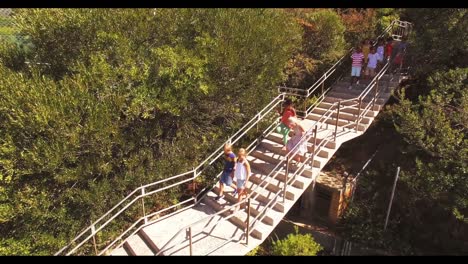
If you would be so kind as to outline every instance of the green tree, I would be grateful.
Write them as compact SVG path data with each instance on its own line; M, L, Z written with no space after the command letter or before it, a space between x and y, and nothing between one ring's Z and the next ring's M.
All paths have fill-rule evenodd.
M401 15L413 22L413 33L410 38L410 41L415 44L409 49L408 60L413 68L414 74L420 75L422 80L427 80L427 78L435 70L445 70L452 69L456 67L467 67L468 60L466 59L468 55L468 33L466 29L468 26L468 10L452 8L434 9L423 8L419 9L406 9Z
M437 72L427 80L431 91L428 96L420 96L417 104L403 97L400 101L400 105L395 110L395 124L398 132L402 134L409 145L414 147L417 154L416 161L416 174L405 179L412 189L421 190L420 198L433 201L455 212L463 212L467 216L468 198L465 191L468 187L466 177L468 170L468 93L467 85L468 81L468 68L460 68L444 72Z
M14 9L13 19L21 34L28 35L32 45L28 52L11 46L2 46L0 52L0 194L0 254L25 254L44 255L54 253L87 225L112 207L136 187L192 169L231 134L256 113L276 92L275 85L285 77L283 70L291 54L299 47L302 34L298 25L281 10L268 9ZM184 185L161 193L146 206L160 208L177 201L185 194ZM134 218L132 208L123 222L112 227L107 234L98 238L98 244L102 244L127 221ZM211 179L214 175L206 174L206 180Z
M287 85L302 88L309 87L313 82L321 73L332 65L339 58L343 55L346 49L346 44L344 38L345 27L338 13L331 9L307 9L305 10L290 11L297 21L302 27L304 31L302 45L302 49L295 53L289 62L286 72L288 75Z
M285 239L281 240L273 241L272 246L271 255L287 256L316 256L323 248L321 245L315 242L311 234L299 234L298 227L294 226L295 234L289 234Z

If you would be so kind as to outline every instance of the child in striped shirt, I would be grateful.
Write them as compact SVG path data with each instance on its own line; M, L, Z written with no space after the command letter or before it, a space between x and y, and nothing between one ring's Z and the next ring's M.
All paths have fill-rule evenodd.
M351 84L349 88L350 89L352 89L352 86L354 82L355 77L357 79L356 84L359 84L359 79L362 67L364 56L362 52L360 47L357 47L351 56L352 62L351 80Z

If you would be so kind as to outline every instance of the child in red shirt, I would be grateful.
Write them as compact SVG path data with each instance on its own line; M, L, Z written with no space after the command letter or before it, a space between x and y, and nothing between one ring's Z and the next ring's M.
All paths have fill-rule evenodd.
M390 61L391 55L392 55L393 45L393 38L388 38L387 41L387 43L385 47L385 55L386 61Z
M289 131L290 133L291 125L289 119L291 117L296 117L296 112L293 106L292 105L292 100L288 98L286 99L285 99L283 112L280 114L282 115L280 124L277 128L277 132L283 135L283 142L285 147L283 148L284 150L287 144L288 138Z

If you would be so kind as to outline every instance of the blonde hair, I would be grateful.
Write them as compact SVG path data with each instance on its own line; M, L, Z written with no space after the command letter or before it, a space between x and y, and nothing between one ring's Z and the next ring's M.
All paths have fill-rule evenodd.
M289 117L288 120L292 125L292 123L297 124L298 123L298 119L294 117Z
M246 150L244 148L240 148L238 152L238 156L242 156L241 155L246 157L247 155Z
M224 149L230 151L232 150L232 145L228 143L226 145L225 143Z

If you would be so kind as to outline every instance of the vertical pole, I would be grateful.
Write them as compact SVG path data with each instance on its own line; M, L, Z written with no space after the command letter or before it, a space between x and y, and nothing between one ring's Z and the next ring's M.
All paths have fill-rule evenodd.
M334 138L334 142L336 142L337 131L339 119L340 110L341 100L340 102L339 100L338 105L336 120L335 129Z
M375 103L377 99L378 89L378 78L376 81L374 92L375 90L374 94L374 98L372 104L372 112L374 109Z
M359 101L358 113L356 123L356 134L358 131L358 129L360 117L362 104L362 99L360 96Z
M260 112L257 116L256 133L257 132L258 134L259 128L259 122L261 118L260 116Z
M193 176L192 185L193 195L197 194L196 193L196 180L195 180L197 175L196 172L196 168L193 167ZM196 203L196 200L195 201Z
M318 128L317 130L317 125L315 125L314 130L314 139L313 143L312 154L311 166L313 169L313 167L315 156L317 141L316 142L317 138L317 134Z
M250 196L247 200L247 215L246 232L246 243L248 246L249 241L250 221L250 205L251 203Z
M91 226L91 230L92 234L93 242L94 247L96 256L98 255L97 245L95 235L95 226L93 223Z
M290 158L288 154L286 161L287 162L286 167L285 177L284 181L283 192L283 204L285 201L286 191L286 187L289 174L289 168Z
M321 89L321 95L323 95L324 91L324 84L327 77L325 72L324 77L324 78L322 82Z
M307 113L307 102L308 96L304 98L303 99L304 113L304 119L306 118L308 114Z
M384 232L386 230L388 222L389 216L391 209L392 204L394 196L394 194L398 178L399 177L400 167L397 167L397 170L394 182L393 187L389 204L386 217L384 228Z
M145 225L147 222L147 217L146 219L145 208L144 200L145 194L145 189L141 186L142 187L141 192L142 209Z
M189 244L190 256L194 255L193 254L192 243L192 236L191 227L189 227L188 230L189 240Z
M280 114L282 117L283 111L283 104L285 99L285 95L283 92L282 97L282 102L280 104ZM281 120L281 117L280 118Z

